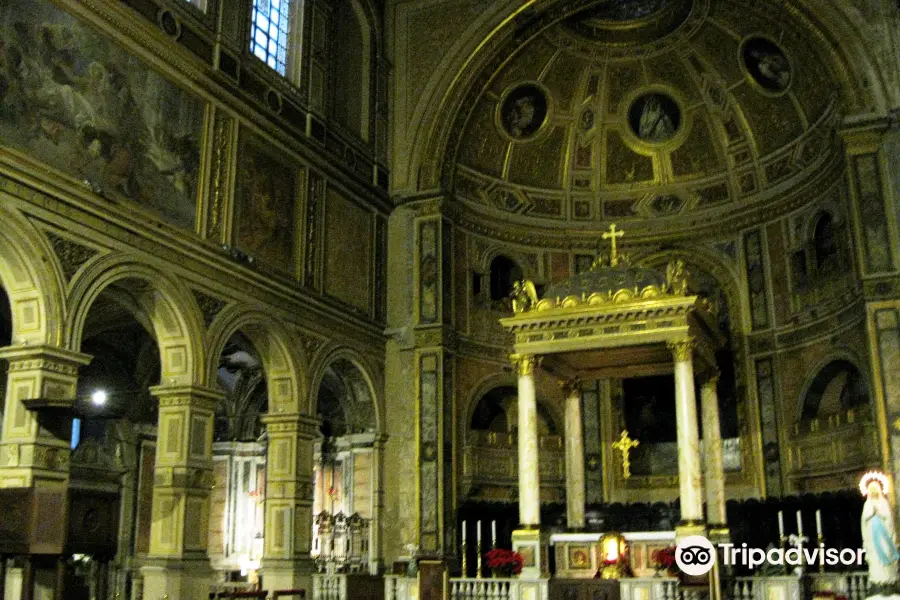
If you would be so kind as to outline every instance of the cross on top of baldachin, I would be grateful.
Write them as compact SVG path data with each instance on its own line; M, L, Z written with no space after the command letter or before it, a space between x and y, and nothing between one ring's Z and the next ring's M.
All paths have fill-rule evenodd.
M611 241L610 264L611 267L615 267L618 263L617 248L617 243L616 239L624 235L624 231L616 231L616 224L611 224L608 232L602 234L602 239Z

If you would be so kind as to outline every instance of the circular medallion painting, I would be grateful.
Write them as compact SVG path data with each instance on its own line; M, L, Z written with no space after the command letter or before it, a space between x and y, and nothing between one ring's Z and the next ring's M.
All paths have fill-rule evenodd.
M791 66L786 56L779 46L770 40L762 37L752 37L745 41L741 50L741 58L745 69L751 79L766 91L772 93L784 93L788 88L791 81Z
M536 134L548 117L548 101L543 91L534 84L523 84L511 90L501 102L499 116L500 124L507 135L516 140L528 138Z
M645 142L652 143L663 143L673 138L681 125L681 112L676 102L669 96L663 93L652 92L640 96L633 101L628 112L628 118L629 124L636 137Z

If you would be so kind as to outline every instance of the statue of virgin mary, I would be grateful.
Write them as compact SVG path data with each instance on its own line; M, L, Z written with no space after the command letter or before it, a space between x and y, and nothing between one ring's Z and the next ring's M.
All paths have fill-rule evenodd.
M869 586L875 593L895 594L894 588L900 578L898 574L898 560L900 556L897 549L897 541L892 508L887 498L888 479L884 474L877 472L869 472L864 475L860 482L860 489L866 498L861 517L861 523L863 546L869 566Z

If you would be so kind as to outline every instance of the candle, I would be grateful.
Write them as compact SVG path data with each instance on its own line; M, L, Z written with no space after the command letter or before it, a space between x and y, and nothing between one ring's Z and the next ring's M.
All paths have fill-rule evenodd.
M491 546L494 547L496 546L496 521L492 519L491 543Z
M798 510L796 514L797 526L797 531L798 529L797 535L799 536L803 536L802 513L802 511Z
M778 511L778 523L779 535L779 539L784 538L784 528L783 511Z
M823 537L822 533L821 510L816 509L816 529L818 539Z
M466 522L464 519L462 522L462 545L465 546L466 542Z
M480 549L481 541L481 520L478 520L476 524L476 531L477 537L476 536L477 544L477 545Z

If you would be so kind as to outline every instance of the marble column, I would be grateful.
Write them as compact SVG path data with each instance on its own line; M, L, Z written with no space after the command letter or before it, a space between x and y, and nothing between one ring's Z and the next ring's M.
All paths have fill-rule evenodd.
M207 597L213 574L207 555L210 492L213 482L212 444L215 407L223 395L221 391L194 385L160 385L149 389L159 399L158 438L155 461L151 535L149 553L142 569L145 598L193 598Z
M540 523L540 500L539 457L534 370L536 363L535 357L530 355L513 355L511 359L516 367L518 376L518 469L520 525L524 528L537 528Z
M582 418L580 381L576 380L564 382L560 385L566 393L565 408L566 491L567 509L567 525L570 530L583 530L585 523L585 479L583 425Z
M672 352L674 360L675 391L680 501L680 506L682 525L688 526L702 524L703 520L703 483L701 478L699 441L693 368L693 354L694 340L688 339L683 341L671 342L667 345Z
M703 423L705 458L706 519L711 528L715 526L721 527L726 524L725 485L725 477L723 464L722 445L717 389L719 377L717 373L704 380L701 389L701 406Z

